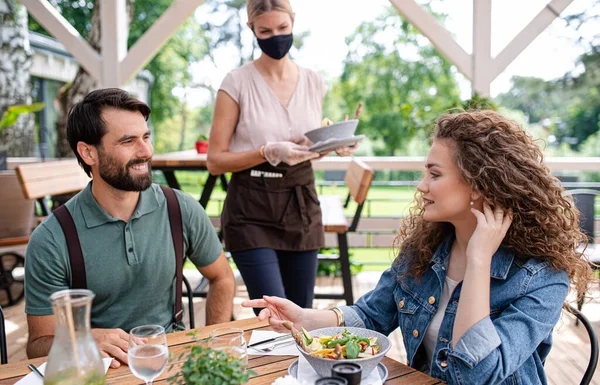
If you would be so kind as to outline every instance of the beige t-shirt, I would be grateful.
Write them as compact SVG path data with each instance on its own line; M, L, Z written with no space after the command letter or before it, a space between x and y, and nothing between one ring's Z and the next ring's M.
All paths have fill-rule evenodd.
M297 86L288 103L287 107L282 103L267 83L253 63L252 61L229 73L222 82L220 89L229 94L239 106L240 111L239 119L230 143L229 152L242 152L258 148L267 142L286 141L302 135L306 132L321 127L322 105L326 92L326 88L319 74L299 66L299 78Z
M441 297L439 301L439 306L431 321L429 326L426 331L423 341L430 368L433 359L433 355L436 346L440 328L445 315L446 308L456 287L458 286L459 282L453 280L446 276L445 279Z

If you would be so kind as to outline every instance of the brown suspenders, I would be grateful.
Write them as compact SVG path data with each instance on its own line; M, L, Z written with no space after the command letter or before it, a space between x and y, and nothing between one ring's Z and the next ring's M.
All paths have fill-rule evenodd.
M74 289L86 289L87 287L86 274L80 241L78 235L75 224L68 210L64 204L52 212L54 213L62 228L67 242L72 277L71 288Z
M182 282L183 278L182 271L184 257L183 248L184 241L183 234L183 227L181 211L176 194L171 188L160 186L166 198L171 232L175 251L176 261L176 296L173 320L174 326L180 323L183 315L182 304ZM72 276L71 288L76 289L87 289L85 265L83 258L81 246L74 221L66 206L62 205L53 211L65 235L67 243Z

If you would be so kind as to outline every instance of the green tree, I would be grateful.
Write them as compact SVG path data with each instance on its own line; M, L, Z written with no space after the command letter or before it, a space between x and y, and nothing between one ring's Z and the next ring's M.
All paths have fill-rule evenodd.
M355 33L346 39L349 51L344 63L344 69L339 81L335 82L326 100L325 113L353 112L359 102L364 103L359 132L365 134L375 143L374 150L377 155L389 155L400 154L410 137L421 133L431 126L437 116L445 111L448 106L460 106L459 90L454 77L455 70L413 26L401 18L395 9L391 8L373 21L362 23L357 29ZM334 120L340 120L342 116L329 116Z
M577 149L592 135L600 130L600 46L590 52L585 54L580 58L580 62L584 67L585 70L579 76L571 78L572 87L576 92L576 97L572 99L569 105L569 113L567 116L567 135L577 138L577 142L572 146Z
M152 110L152 121L157 131L166 130L168 134L177 135L181 127L163 124L166 120L174 115L181 113L181 104L179 100L172 92L175 87L185 87L190 84L192 77L190 70L190 64L200 61L209 51L209 41L202 26L191 16L178 30L174 35L157 53L145 67L154 77L154 81L151 91L150 102ZM135 0L134 14L129 30L128 45L130 48L160 16L172 4L172 0ZM52 4L75 28L83 36L87 36L92 27L91 18L97 0L88 0L84 2L73 2L65 0L51 0ZM49 35L31 16L29 20L29 29Z
M568 104L564 101L570 99L566 96L571 92L563 81L546 81L540 78L513 76L510 90L497 96L496 101L501 105L507 108L523 111L531 124L546 118L565 117L568 111Z

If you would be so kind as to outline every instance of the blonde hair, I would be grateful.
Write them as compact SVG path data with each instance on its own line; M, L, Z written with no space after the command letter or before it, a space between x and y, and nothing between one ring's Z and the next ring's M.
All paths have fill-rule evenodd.
M252 30L254 28L253 23L255 19L265 13L272 11L279 11L288 13L293 23L294 21L295 15L293 11L289 0L247 0L248 24Z

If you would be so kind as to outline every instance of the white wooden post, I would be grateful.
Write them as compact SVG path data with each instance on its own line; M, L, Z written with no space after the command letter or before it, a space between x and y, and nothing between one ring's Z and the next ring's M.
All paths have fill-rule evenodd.
M536 15L520 33L515 36L509 44L498 54L494 60L491 75L491 80L495 79L531 42L555 20L573 0L552 0Z
M441 54L457 67L460 72L464 74L467 78L472 79L472 62L469 54L456 42L452 36L436 19L413 0L389 0L393 5L404 18L418 29L426 36Z
M23 5L27 7L28 12L51 34L64 45L67 50L93 78L100 82L101 78L101 66L102 59L100 56L62 15L46 0L19 0Z
M131 48L128 55L121 64L121 78L123 82L126 82L132 77L149 61L164 44L193 13L198 6L202 4L205 0L175 0L171 5Z
M121 61L127 56L127 42L129 25L128 24L126 6L126 0L98 0L100 3L101 27L101 46L103 62L102 69L101 87L122 87L125 83L121 76Z
M482 97L490 97L491 69L491 0L473 0L473 66L472 89L473 94L477 93Z
M442 55L457 67L459 71L472 81L472 91L483 97L490 96L490 83L557 17L574 0L551 0L546 6L495 58L491 58L491 0L473 0L473 54L469 55L459 46L448 31L438 23L434 17L422 8L413 0L389 0L401 15L423 33L432 43Z

